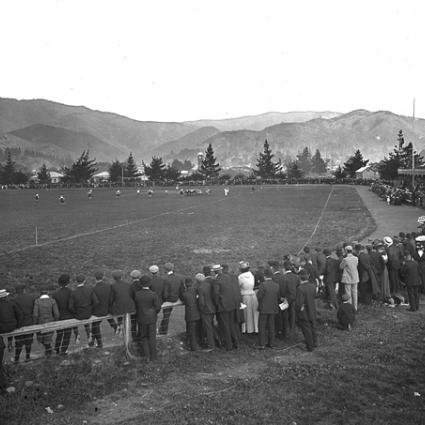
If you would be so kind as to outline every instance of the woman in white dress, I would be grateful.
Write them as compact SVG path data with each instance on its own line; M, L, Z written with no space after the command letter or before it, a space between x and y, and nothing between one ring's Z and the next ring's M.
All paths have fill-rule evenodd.
M238 278L242 299L242 302L247 306L244 310L244 319L245 321L242 325L242 333L258 333L258 320L259 316L258 307L258 302L254 288L255 281L254 276L249 269L249 262L240 261L240 274Z

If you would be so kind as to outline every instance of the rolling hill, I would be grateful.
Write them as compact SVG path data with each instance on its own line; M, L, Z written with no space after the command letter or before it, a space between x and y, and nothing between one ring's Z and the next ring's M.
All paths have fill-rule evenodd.
M100 161L124 160L131 151L138 162L147 161L154 155L161 155L167 162L175 158L195 160L198 152L203 151L210 142L213 146L217 157L222 166L254 165L259 152L263 149L264 139L268 139L275 155L283 159L294 156L307 145L312 152L319 148L323 156L336 162L346 160L356 149L360 149L365 157L373 161L380 160L393 149L400 129L404 131L407 141L413 141L417 150L424 150L425 120L417 119L413 130L411 118L385 111L371 112L359 109L346 114L330 112L300 112L282 113L276 112L225 120L205 120L185 122L166 122L138 121L112 113L95 111L82 106L69 106L45 100L0 99L0 150L9 146L21 148L27 156L26 150L59 158L77 158L84 149L90 149L92 155ZM32 158L28 158L24 164L31 165ZM54 158L49 163L54 166Z
M327 111L320 112L306 111L296 111L294 112L288 112L284 113L280 112L269 112L257 115L253 115L219 120L208 120L188 121L185 123L198 127L204 127L213 126L221 131L248 130L253 130L257 131L262 130L267 127L285 122L304 122L319 118L329 119L341 115L340 113Z
M416 118L414 131L411 118L397 115L387 111L370 112L365 110L357 110L329 119L318 118L307 122L293 123L282 123L268 127L260 131L243 130L222 132L216 134L200 143L185 146L185 150L182 155L204 149L210 142L213 146L217 157L221 160L221 164L226 166L235 165L254 165L259 152L263 149L263 141L267 138L276 156L283 158L289 156L293 157L307 145L313 153L318 148L323 156L337 162L348 158L356 149L360 149L365 157L373 161L379 161L392 150L397 141L397 134L401 128L404 132L406 141L413 141L415 148L420 152L425 146L425 124L425 120ZM183 159L179 152L176 157Z
M0 99L0 135L9 133L36 125L42 125L64 129L64 140L57 143L68 144L66 129L78 133L91 135L99 141L104 143L105 155L111 154L123 160L132 151L136 157L143 157L148 151L156 146L181 137L197 129L196 127L183 123L152 122L148 121L144 122L135 120L113 113L96 111L80 106L69 106L45 100L28 100ZM97 145L95 155L99 157L103 155L101 147L93 138L92 142ZM76 143L73 157L81 153L79 143ZM60 137L59 130L57 130L57 137ZM81 141L81 136L76 139ZM43 141L38 139L39 144ZM72 144L68 147L72 149Z

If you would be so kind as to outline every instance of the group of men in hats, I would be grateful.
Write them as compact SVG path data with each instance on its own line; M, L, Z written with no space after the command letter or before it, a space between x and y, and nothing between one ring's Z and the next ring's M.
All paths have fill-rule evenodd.
M151 265L145 275L138 269L130 273L131 282L126 281L121 270L112 271L112 284L106 282L102 270L94 273L95 285L88 285L85 275L76 275L74 290L69 287L71 280L67 273L58 278L59 289L53 291L43 287L40 295L27 294L24 287L18 286L13 300L7 290L0 290L0 333L7 333L23 326L73 318L84 320L95 316L100 318L109 314L116 317L107 320L117 334L122 333L123 315L131 314L131 334L148 361L157 359L156 334L167 334L173 306L163 308L162 319L157 327L158 314L164 301L174 303L180 299L185 306L185 316L188 345L191 350L214 350L218 345L228 350L236 349L240 346L242 325L246 320L248 307L255 309L253 329L258 332L258 348L275 347L275 337L293 336L295 322L304 334L307 351L317 347L316 322L316 298L324 288L323 294L330 308L337 309L337 319L341 328L350 330L354 322L359 300L367 303L380 300L390 306L404 303L403 293L407 292L410 312L419 310L419 292L425 292L425 236L401 233L398 237L385 237L367 246L345 244L335 251L305 248L300 256L286 256L283 262L271 261L251 275L248 262L240 262L240 275L230 273L228 265L205 266L193 279L175 273L173 263L164 264L165 273L160 276L158 265ZM46 357L53 353L66 355L72 334L79 340L78 329L74 327L57 331L53 344L53 332L37 333L37 340L44 346ZM15 336L15 362L19 361L20 354L25 349L25 359L29 361L33 339L33 334ZM89 346L102 347L101 320L84 325ZM5 342L0 337L0 359L2 364ZM0 387L4 385L6 378L1 365L0 374ZM255 303L243 303L251 297L255 297Z

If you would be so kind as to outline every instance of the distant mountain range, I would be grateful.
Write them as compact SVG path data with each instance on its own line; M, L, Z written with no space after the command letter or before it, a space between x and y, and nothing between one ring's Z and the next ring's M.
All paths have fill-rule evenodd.
M232 131L244 129L258 131L270 126L282 123L304 122L319 118L329 119L341 115L340 113L326 111L322 112L302 111L296 112L288 112L284 113L278 112L268 112L263 114L246 116L235 118L216 120L209 120L187 121L186 124L192 125L200 128L203 127L214 127L221 131Z
M391 151L396 143L398 130L403 129L407 141L413 140L416 149L420 151L425 147L425 120L417 119L413 128L411 118L385 111L371 112L364 110L356 110L346 114L331 112L272 112L259 115L220 120L205 120L182 122L164 122L138 121L112 113L91 110L82 106L69 106L45 100L20 100L0 98L0 150L9 147L19 147L22 152L20 162L31 168L38 168L43 161L50 166L61 166L64 161L76 158L86 148L100 161L125 160L132 151L137 161L149 161L153 155L161 155L167 162L175 158L195 160L198 152L203 151L211 142L221 166L254 165L259 152L263 149L264 139L268 139L274 154L282 159L293 157L307 145L313 153L318 148L323 156L337 162L345 159L359 148L365 157L373 161L380 160Z

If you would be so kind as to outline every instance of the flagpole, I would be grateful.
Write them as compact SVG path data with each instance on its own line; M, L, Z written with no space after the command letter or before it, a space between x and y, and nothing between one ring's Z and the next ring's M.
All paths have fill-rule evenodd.
M412 140L411 145L412 143L412 192L414 191L415 179L414 173L415 171L415 160L414 155L413 142L415 126L415 98L413 98L413 106L412 125L412 129L413 133Z

